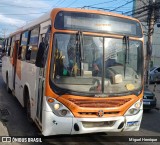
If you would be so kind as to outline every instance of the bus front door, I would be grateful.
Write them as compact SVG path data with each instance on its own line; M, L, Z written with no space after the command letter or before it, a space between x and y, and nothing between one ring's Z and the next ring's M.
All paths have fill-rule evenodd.
M38 88L37 95L38 93L37 98L37 105L36 116L36 120L37 120L39 125L41 125L42 121L42 112L43 102L44 88L44 82L45 78L44 77L44 68L39 68L39 73L38 84Z

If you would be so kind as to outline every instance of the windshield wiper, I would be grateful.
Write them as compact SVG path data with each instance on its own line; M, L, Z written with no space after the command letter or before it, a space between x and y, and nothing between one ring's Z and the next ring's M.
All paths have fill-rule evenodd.
M80 64L80 75L84 74L82 73L83 69L83 62L84 58L83 45L83 32L82 31L78 31L76 35L76 62L79 62Z
M125 46L123 46L125 50L125 57L124 60L125 58L124 63L124 78L126 74L126 68L128 63L129 65L129 36L124 36L123 39L123 45Z

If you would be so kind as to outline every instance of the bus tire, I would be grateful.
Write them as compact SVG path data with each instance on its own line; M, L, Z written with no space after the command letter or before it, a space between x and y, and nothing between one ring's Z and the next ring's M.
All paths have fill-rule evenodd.
M8 93L11 93L11 89L9 87L9 83L8 74L7 72L6 79L6 89Z
M25 90L25 94L24 92L25 98L25 109L27 116L28 121L32 123L33 123L33 121L31 117L31 105L29 97L29 93L28 90Z

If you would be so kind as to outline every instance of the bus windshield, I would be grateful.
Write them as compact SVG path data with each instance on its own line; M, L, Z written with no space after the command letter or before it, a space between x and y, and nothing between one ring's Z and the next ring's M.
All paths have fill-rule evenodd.
M54 36L54 41L52 57L51 70L51 81L54 86L64 89L76 92L96 94L96 93L101 94L127 93L128 91L132 91L140 89L142 84L143 67L142 46L142 42L137 40L129 40L129 48L126 54L126 49L124 45L123 39L112 38L92 36L83 35L83 40L82 47L78 47L76 34L67 34L56 33ZM80 48L84 50L82 52Z

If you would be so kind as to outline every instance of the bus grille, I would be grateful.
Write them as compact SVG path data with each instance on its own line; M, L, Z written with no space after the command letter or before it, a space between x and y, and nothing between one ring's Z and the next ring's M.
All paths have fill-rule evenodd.
M70 97L69 101L73 102L75 104L80 107L95 108L109 108L118 107L123 105L132 99L129 98L125 99L111 99L97 100L81 99L71 99Z
M97 117L97 112L77 112L81 115L96 115ZM115 114L119 114L121 112L118 111L114 111L116 112L104 112L104 115Z
M83 127L87 128L100 127L112 127L115 123L117 121L108 121L94 122L90 122L82 121L82 123Z

